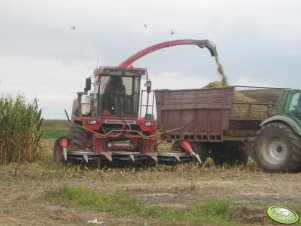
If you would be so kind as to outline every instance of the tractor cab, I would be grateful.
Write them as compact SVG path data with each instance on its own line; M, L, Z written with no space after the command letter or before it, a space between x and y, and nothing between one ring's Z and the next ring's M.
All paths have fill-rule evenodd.
M296 118L301 119L301 90L291 89L286 89L280 97L278 101L277 107L276 112L277 110L277 114L282 114L291 115L294 117L298 117Z

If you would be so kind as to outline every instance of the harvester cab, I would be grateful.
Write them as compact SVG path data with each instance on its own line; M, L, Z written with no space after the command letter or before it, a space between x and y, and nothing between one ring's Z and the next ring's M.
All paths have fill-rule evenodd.
M148 80L146 69L125 69L105 67L101 67L95 72L94 93L94 98L93 115L97 117L103 115L108 116L133 117L138 118L139 108L140 89L140 85L142 77Z

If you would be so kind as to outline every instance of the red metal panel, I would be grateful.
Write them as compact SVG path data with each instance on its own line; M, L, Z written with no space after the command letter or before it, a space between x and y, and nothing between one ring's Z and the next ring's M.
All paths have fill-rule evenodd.
M200 133L204 133L205 131L205 134L208 134L209 125L208 120L209 122L209 117L208 110L204 110L200 109L197 112L196 116L197 120L196 125L196 132Z
M220 110L210 110L208 111L209 115L209 126L208 131L210 135L216 135L221 134L222 130L222 111Z

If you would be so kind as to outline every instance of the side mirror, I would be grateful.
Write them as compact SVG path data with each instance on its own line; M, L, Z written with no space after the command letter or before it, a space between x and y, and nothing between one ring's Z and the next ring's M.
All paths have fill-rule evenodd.
M91 78L86 78L86 83L84 91L86 92L90 90L91 90Z
M149 80L145 83L145 87L147 88L147 93L150 93L151 91L151 81Z

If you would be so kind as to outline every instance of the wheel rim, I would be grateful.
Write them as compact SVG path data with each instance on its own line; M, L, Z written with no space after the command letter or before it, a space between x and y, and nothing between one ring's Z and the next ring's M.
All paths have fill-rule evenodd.
M267 151L267 155L270 161L274 163L276 163L284 161L287 155L288 151L286 143L279 139L280 138L275 138L271 140L272 141L268 144Z

